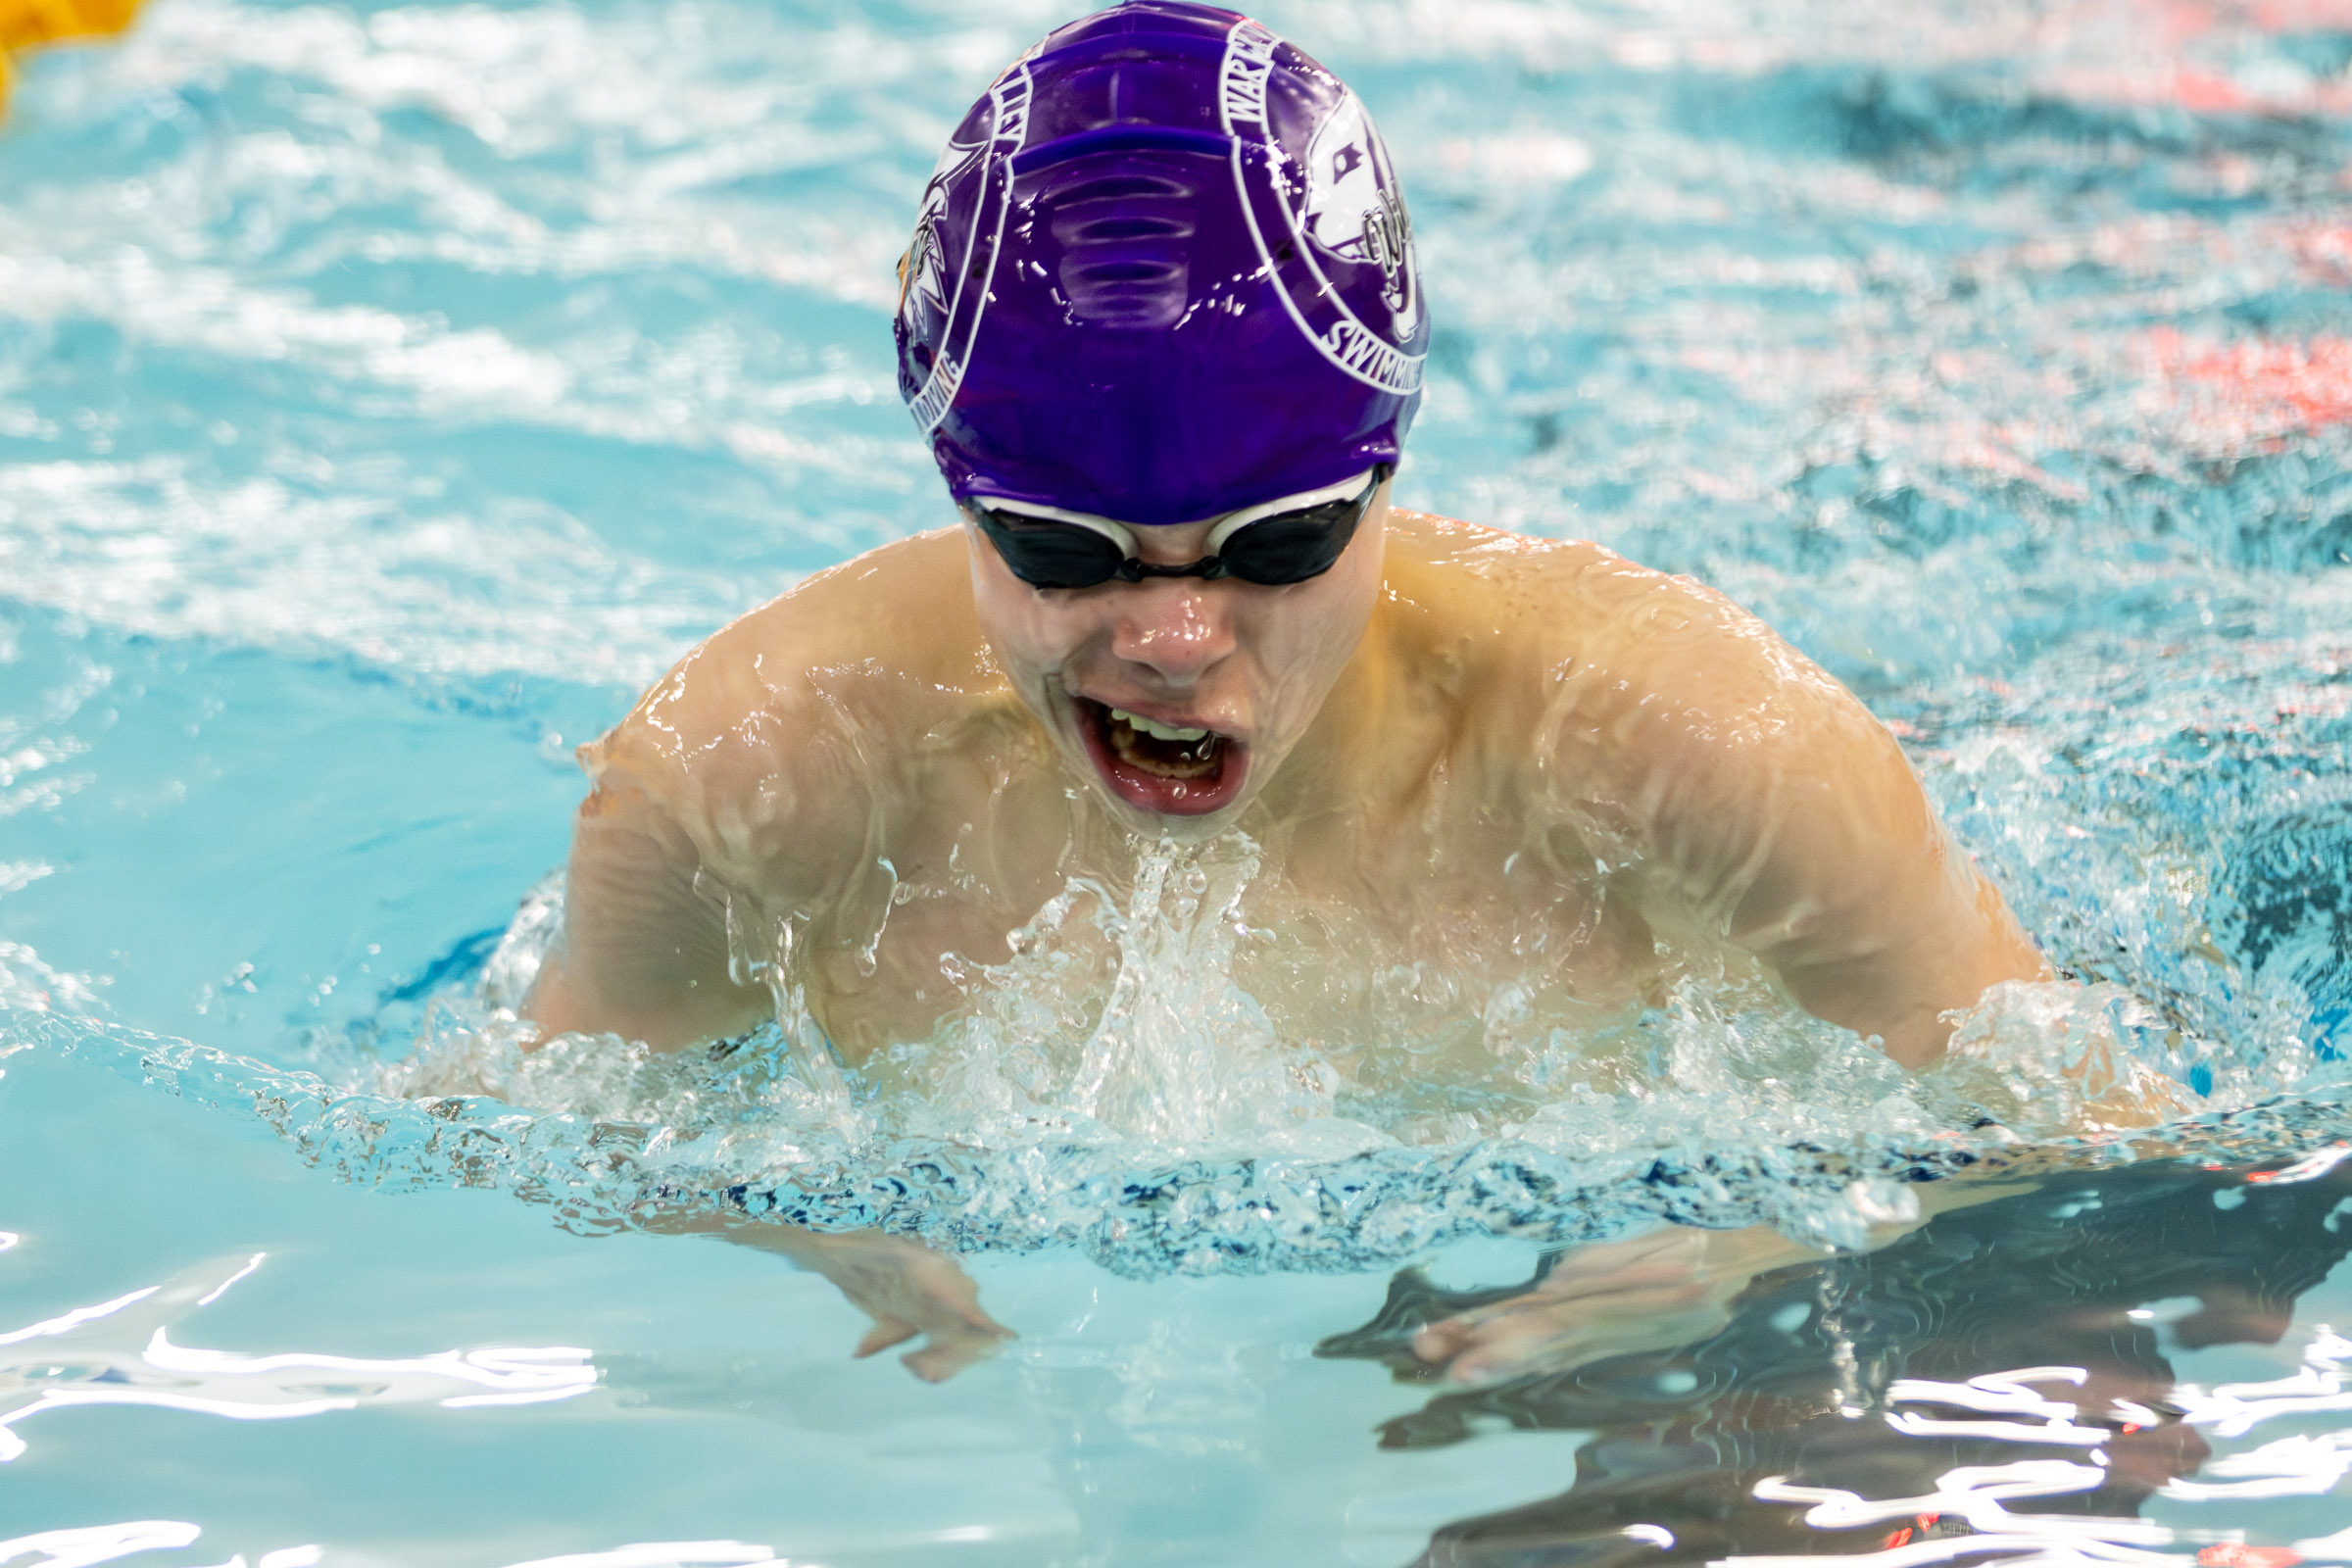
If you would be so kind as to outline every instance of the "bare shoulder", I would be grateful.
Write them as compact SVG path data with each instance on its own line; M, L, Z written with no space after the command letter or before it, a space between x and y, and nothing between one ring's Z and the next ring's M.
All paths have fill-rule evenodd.
M1701 710L1747 709L1766 697L1850 698L1845 689L1731 599L1694 579L1645 567L1591 541L1546 539L1427 514L1398 513L1392 523L1389 563L1390 598L1408 610L1432 644L1449 642L1471 655L1485 647L1494 664L1539 673L1550 684L1582 674L1585 684L1632 703L1657 704L1694 714Z
M1880 1042L1893 1059L1917 1067L1939 1054L1950 1032L1949 1010L1973 1005L1994 982L2046 977L2047 967L2001 899L1944 828L1895 739L1853 693L1729 598L1690 579L1642 568L1591 544L1550 544L1436 519L1407 519L1393 582L1426 603L1418 626L1432 668L1451 658L1469 664L1456 688L1501 772L1522 781L1530 808L1612 862L1653 931L1729 942L1768 963L1800 1006Z
M1642 620L1706 618L1736 607L1693 580L1648 569L1590 541L1544 538L1431 514L1393 513L1387 562L1392 598L1410 602L1436 629L1494 641L1495 647L1518 657L1560 641L1583 642Z
M753 872L788 838L800 845L859 842L854 827L871 794L868 770L902 730L937 723L942 711L983 698L1003 685L970 609L965 547L957 530L947 528L897 541L812 576L711 635L657 681L620 724L580 752L601 799L635 798L675 819L710 864Z
M1701 812L1861 772L1909 774L1895 741L1850 691L1729 597L1691 578L1644 567L1592 542L1541 539L1469 523L1406 514L1392 526L1392 593L1412 601L1432 649L1468 662L1466 686L1502 733L1529 751L1552 788L1647 807Z

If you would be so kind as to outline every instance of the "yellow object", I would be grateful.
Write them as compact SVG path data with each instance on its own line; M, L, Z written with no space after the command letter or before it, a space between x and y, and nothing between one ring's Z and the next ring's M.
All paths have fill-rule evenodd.
M75 37L119 33L133 20L140 0L0 0L0 112L5 110L10 80L9 52Z

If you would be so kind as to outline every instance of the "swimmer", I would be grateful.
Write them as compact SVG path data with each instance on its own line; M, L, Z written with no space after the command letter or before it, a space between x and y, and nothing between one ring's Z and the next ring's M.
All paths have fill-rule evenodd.
M698 646L581 758L595 784L576 820L562 937L524 1008L543 1033L611 1032L668 1050L737 1034L773 1015L785 980L852 1067L968 1007L973 975L1076 876L1118 888L1152 846L1246 835L1261 856L1242 911L1273 939L1241 955L1236 977L1289 1038L1345 1042L1383 973L1434 963L1447 996L1484 998L1504 969L1536 977L1537 1010L1571 1024L1638 1007L1687 976L1763 988L1923 1067L1988 986L2051 974L2035 947L1936 816L1893 737L1849 691L1718 593L1584 543L1547 541L1396 508L1391 491L1421 393L1430 329L1409 221L1389 155L1359 100L1304 53L1244 17L1181 0L1132 0L1053 32L993 83L949 141L900 267L900 386L944 478L955 520L818 574ZM908 1285L912 1243L761 1235L848 1283L879 1324L866 1348L931 1333L926 1375L946 1375L1001 1334L946 1261Z

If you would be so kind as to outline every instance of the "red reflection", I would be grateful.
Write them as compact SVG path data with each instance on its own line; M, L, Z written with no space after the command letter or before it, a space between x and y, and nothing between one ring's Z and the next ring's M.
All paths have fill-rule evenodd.
M2169 326L2150 329L2145 340L2158 373L2196 403L2204 432L2233 443L2274 448L2281 438L2352 422L2352 339L2326 335L2303 341L2249 340L2231 344L2198 344Z

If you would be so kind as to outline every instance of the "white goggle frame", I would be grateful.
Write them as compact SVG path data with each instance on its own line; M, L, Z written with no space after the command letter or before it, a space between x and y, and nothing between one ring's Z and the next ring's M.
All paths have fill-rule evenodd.
M1378 469L1370 467L1349 480L1244 508L1216 519L1206 541L1206 555L1221 555L1223 545L1240 529L1269 516L1351 499L1363 494ZM1069 523L1102 534L1120 548L1123 558L1139 558L1137 527L1104 516L1031 503L976 495L965 498L966 504L983 506L1014 516Z

